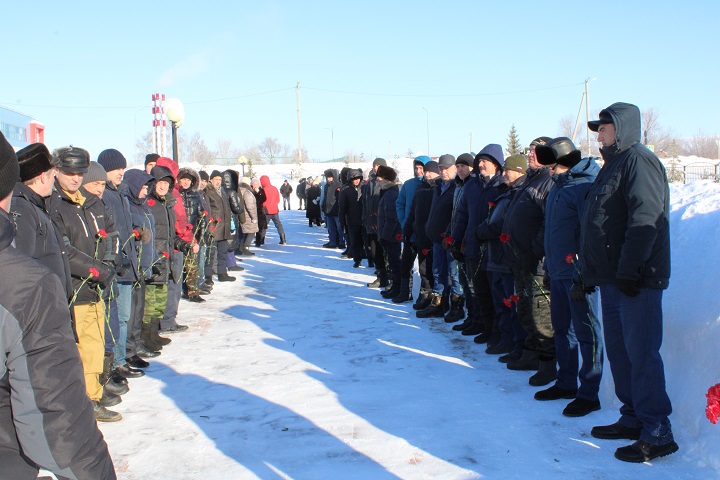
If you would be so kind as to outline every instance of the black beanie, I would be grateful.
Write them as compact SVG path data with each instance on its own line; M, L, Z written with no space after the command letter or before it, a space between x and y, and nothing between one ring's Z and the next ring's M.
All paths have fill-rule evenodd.
M157 161L160 157L161 156L155 153L149 153L151 154L147 154L145 160L144 164L146 167L149 163L153 162L156 163Z
M108 172L119 169L123 169L127 168L127 162L125 158L118 150L114 149L105 149L98 155L97 162L102 165L106 172Z
M373 162L373 167L376 166L387 166L387 164L386 160L380 157L377 157Z
M437 161L432 160L425 163L424 170L426 172L433 172L437 174L439 174L439 165Z
M207 172L203 170L202 169L199 173L200 179L205 181L209 181L210 178Z
M211 179L217 177L222 177L222 173L221 172L217 170L213 170L209 178Z
M15 151L6 139L4 135L0 131L0 200L8 196L12 191L19 178L19 165Z

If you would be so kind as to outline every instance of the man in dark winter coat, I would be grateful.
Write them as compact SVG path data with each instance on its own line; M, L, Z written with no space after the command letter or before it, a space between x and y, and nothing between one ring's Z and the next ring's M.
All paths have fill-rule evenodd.
M290 210L291 206L290 197L293 191L293 187L289 184L288 180L285 180L279 190L282 197L283 203L283 210Z
M381 166L387 166L386 160L379 157L373 161L372 170L369 174L367 182L363 186L362 200L363 212L363 223L366 235L365 244L369 266L377 268L377 276L375 280L367 285L370 288L384 287L388 285L387 270L385 263L385 255L382 247L378 239L378 229L377 215L380 196L380 188L376 176L377 169Z
M208 201L210 212L210 216L213 220L213 224L209 227L212 231L213 243L217 252L217 259L216 261L218 281L222 282L235 281L235 277L228 275L228 266L227 262L228 242L232 237L230 225L232 216L228 194L222 187L222 174L218 171L213 171L210 177L210 181L205 188L205 194ZM208 271L206 269L205 276L206 282L212 282L212 270Z
M583 416L600 408L598 393L602 374L603 348L598 310L599 305L597 291L586 295L580 291L574 302L571 291L574 277L579 276L580 264L577 255L580 248L580 215L583 210L586 196L600 169L592 158L583 159L580 152L568 137L560 137L550 141L546 146L537 146L536 151L539 163L552 166L554 185L547 197L545 237L546 270L550 276L551 304L551 318L554 331L558 369L557 380L553 386L534 395L539 400L574 399L562 413L567 416L574 417ZM582 365L578 366L578 352L582 359ZM578 390L578 376L581 381Z
M341 190L338 203L339 205L339 216L341 228L348 231L347 242L350 255L354 261L354 268L359 268L363 255L362 224L362 188L361 184L363 176L361 169L351 169L348 173L348 187Z
M593 437L638 440L634 444L617 449L615 456L622 461L643 462L677 451L669 419L672 407L666 391L663 362L659 351L663 335L662 306L663 290L668 287L670 272L669 190L665 169L656 156L641 144L641 116L637 106L625 103L616 103L600 112L599 120L590 122L589 127L598 133L604 164L588 195L581 222L582 236L580 254L583 288L587 292L594 286L600 286L605 346L614 380L616 395L622 403L620 420L612 425L592 428Z
M535 150L538 145L543 145L551 139L547 137L539 137L530 144L528 158L528 168L525 181L516 193L507 210L503 232L508 256L515 280L515 288L518 298L517 307L518 317L527 333L525 351L520 359L508 362L507 367L512 370L539 370L528 380L531 386L544 386L556 379L555 346L549 308L549 281L541 273L541 265L544 254L545 203L547 195L553 184L550 170L537 162Z
M403 183L396 204L397 215L400 222L401 228L404 228L407 218L410 214L415 192L422 182L424 177L424 166L431 158L427 156L418 156L413 161L414 176ZM404 239L401 258L401 281L400 290L397 295L393 298L393 303L402 303L412 300L412 271L417 255L415 248L412 245L415 239L412 236Z
M82 366L74 340L64 289L59 278L39 262L19 251L12 245L15 229L9 212L13 188L21 173L14 150L0 132L0 264L3 274L0 278L0 375L0 476L15 480L28 480L37 478L39 466L64 479L116 479L115 471L105 442L93 417L93 407L85 392Z
M299 200L299 206L298 210L303 210L303 203L305 203L305 208L307 207L306 198L306 191L308 184L308 179L302 178L296 188L296 194Z
M45 145L41 143L35 143L18 151L17 156L20 167L20 181L14 187L11 205L11 213L15 219L17 230L15 237L16 248L39 261L59 277L66 292L68 303L73 295L69 263L64 251L64 245L61 233L52 222L46 199L51 195L54 185L56 170L59 163L58 159L52 156Z
M434 194L425 230L426 235L433 241L433 263L432 267L434 282L430 303L426 308L415 313L418 318L443 317L444 309L443 295L446 287L450 287L451 294L458 298L463 297L463 290L459 280L459 273L457 263L449 251L444 248L446 234L452 216L456 184L455 179L457 169L454 155L446 154L440 157L439 162L440 180L434 190Z
M439 170L438 163L432 160L425 163L424 168L424 178L416 189L411 207L403 228L403 237L412 239L410 245L417 255L419 276L421 281L420 292L416 301L413 306L413 310L422 310L429 305L434 281L432 270L432 256L433 242L426 234L425 228L428 218L437 181L439 177Z
M192 302L199 303L206 301L200 294L200 290L198 286L199 270L199 255L201 240L207 224L207 211L203 210L201 196L197 190L200 180L197 172L189 168L183 168L178 170L176 189L180 194L185 211L187 222L192 229L191 239L197 247L197 252L193 249L188 252L184 261L184 269L183 286L186 291L185 298Z
M338 200L342 184L341 184L337 170L329 169L324 172L326 180L326 184L324 188L323 210L328 228L329 241L322 247L329 248L345 248L345 241L339 218L339 207Z
M399 293L401 280L401 251L402 231L397 214L396 203L399 193L399 185L396 184L397 174L393 168L381 165L376 172L381 191L378 207L378 237L386 253L387 263L392 279L391 289L381 292L382 297L392 299Z
M472 285L472 297L467 294L468 316L464 323L452 328L466 335L478 335L475 339L475 343L484 343L491 340L489 347L494 346L499 339L499 331L492 340L493 329L497 324L492 294L492 273L487 270L486 242L477 240L476 230L479 225L489 219L490 205L499 194L499 185L504 183L502 166L504 162L502 146L495 144L488 144L473 158L473 174L466 182L459 202L451 235L455 250L460 250L464 260L464 268L469 281ZM496 352L494 347L491 353L508 353L506 352Z

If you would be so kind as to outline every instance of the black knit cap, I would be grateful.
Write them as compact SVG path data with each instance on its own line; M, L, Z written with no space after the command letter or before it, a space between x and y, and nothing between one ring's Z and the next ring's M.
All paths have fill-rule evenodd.
M203 170L202 169L199 173L200 180L209 181L210 178L207 172Z
M217 177L222 177L222 173L221 172L217 170L213 170L211 173L209 178L211 179Z
M438 162L432 160L425 163L424 170L426 172L433 172L439 174L439 167Z
M60 159L59 169L65 173L86 173L88 169L90 161L90 156L88 150L72 146L56 149L52 154Z
M8 196L12 191L19 178L20 172L18 161L15 151L6 139L4 135L0 131L0 200Z
M20 181L24 182L34 178L46 172L52 168L59 166L59 160L51 155L49 151L45 145L41 143L35 143L25 147L17 152L17 156L20 170Z
M149 153L151 154L147 154L145 160L144 165L146 166L150 163L157 163L157 161L160 157L161 156L156 153Z
M474 162L474 156L468 153L464 153L459 156L458 157L455 162L456 165L463 164L472 167Z
M98 155L97 162L102 165L106 172L108 172L119 169L123 169L127 168L127 162L125 158L122 153L115 149L105 149Z

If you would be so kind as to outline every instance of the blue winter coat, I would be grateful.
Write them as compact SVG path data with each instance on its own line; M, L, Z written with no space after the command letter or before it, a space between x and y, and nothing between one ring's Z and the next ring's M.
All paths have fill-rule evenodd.
M130 210L127 198L112 183L108 181L102 199L106 207L107 215L112 218L119 235L119 243L121 250L116 261L117 265L123 273L122 275L118 274L116 278L117 282L131 283L138 280L137 252L135 248L134 240L128 240L132 234L133 227Z
M134 244L137 252L139 253L139 273L144 274L148 277L150 267L157 258L158 253L155 249L155 234L156 230L154 217L151 209L146 202L146 198L142 199L138 198L140 190L150 181L150 188L155 181L154 177L141 170L133 169L126 172L124 182L127 186L124 192L129 202L133 228L144 228L151 232L152 236L151 240L148 244L143 244L138 240L131 240L127 245Z
M432 242L439 244L443 242L446 233L452 217L454 198L454 193L456 186L454 178L445 185L439 180L434 188L434 192L427 223L425 227L425 232ZM443 190L443 186L447 187Z
M581 268L578 261L574 265L566 261L568 254L574 255L579 253L580 243L580 217L583 211L586 196L600 169L596 162L591 158L584 158L569 171L552 177L554 184L548 195L546 202L545 227L545 235L544 239L546 260L545 267L552 280L567 280L577 276L576 269Z

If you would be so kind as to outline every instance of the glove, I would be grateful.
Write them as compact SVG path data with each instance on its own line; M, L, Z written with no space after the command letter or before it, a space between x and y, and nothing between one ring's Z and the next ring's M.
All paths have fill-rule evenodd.
M105 290L112 282L116 275L116 271L111 264L103 263L101 268L99 269L100 275L98 279L98 283L101 289Z
M573 284L570 290L570 297L572 301L582 302L586 300L586 296L595 292L596 288L593 286L588 287L584 287L581 283L573 283Z
M123 259L123 261L120 266L116 268L117 274L117 276L122 277L124 276L131 270L132 266L130 262L125 259Z
M618 288L621 292L630 297L636 297L640 293L640 289L638 286L636 281L628 279L624 279L618 278L616 282Z

